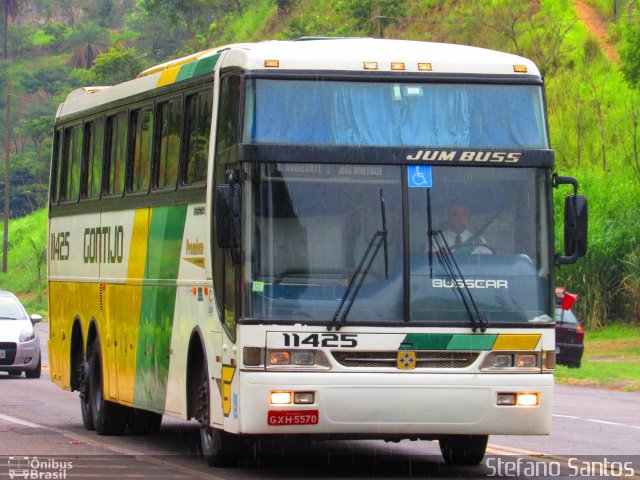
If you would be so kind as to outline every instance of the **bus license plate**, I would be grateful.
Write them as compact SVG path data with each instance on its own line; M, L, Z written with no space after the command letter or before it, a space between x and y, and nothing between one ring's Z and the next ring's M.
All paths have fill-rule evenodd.
M319 410L303 410L297 411L268 411L268 425L273 426L310 425L318 424L319 414Z
M6 351L4 350L0 350L0 359L5 359L6 357Z

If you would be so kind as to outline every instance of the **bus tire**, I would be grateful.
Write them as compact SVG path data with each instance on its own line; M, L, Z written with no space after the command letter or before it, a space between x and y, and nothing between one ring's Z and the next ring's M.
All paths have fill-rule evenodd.
M462 466L467 465L477 465L483 460L488 442L488 435L454 435L439 439L440 449L445 462L450 465Z
M129 414L128 422L129 432L133 435L156 435L160 428L162 420L162 415L154 412L139 409L135 408L131 408Z
M198 405L196 413L196 418L200 424L200 436L202 452L205 461L209 466L220 467L232 467L237 465L239 458L235 440L232 436L222 430L210 426L210 397L208 373L206 365L202 369L202 375L200 385L198 392Z
M90 371L90 362L85 360L81 364L79 368L79 385L81 414L83 423L86 430L93 431L94 429L93 420L91 414L89 388L89 384L91 376Z
M95 339L91 355L89 392L91 416L93 425L97 434L102 435L118 435L123 433L126 424L126 420L123 410L119 405L103 399L102 363L100 343L99 338Z

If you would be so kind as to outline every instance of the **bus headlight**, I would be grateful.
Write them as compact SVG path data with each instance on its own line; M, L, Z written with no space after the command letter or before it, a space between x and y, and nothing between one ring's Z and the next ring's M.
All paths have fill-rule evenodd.
M331 366L324 352L317 350L268 350L267 355L267 369L329 369Z
M481 368L482 371L495 372L516 373L521 372L526 373L541 372L540 352L529 352L491 352L486 356Z
M319 350L277 349L269 350L259 347L249 347L247 346L243 348L243 368L249 370L264 370L265 368L269 370L281 370L330 369L331 365L325 353Z

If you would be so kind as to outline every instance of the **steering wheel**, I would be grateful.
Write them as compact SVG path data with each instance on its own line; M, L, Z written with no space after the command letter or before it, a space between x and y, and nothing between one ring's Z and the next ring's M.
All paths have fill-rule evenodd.
M469 248L468 252L461 252L459 253L482 254L487 254L482 252L474 252L478 248L485 248L490 251L488 254L497 254L495 249L489 245L481 241L474 241L470 242L465 242L457 245L450 248L453 253L460 250L464 250L465 248Z

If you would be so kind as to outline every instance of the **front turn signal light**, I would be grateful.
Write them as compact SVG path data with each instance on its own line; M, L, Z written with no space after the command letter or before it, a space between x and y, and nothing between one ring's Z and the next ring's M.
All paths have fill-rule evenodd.
M538 406L539 402L538 393L518 393L516 397L516 405L524 407L531 407Z
M275 391L270 393L270 403L273 405L283 405L292 403L292 393L288 391Z

